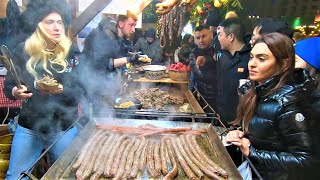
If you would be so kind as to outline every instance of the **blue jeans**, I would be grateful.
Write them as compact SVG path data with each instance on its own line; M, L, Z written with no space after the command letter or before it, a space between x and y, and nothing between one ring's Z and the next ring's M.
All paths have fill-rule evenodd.
M14 136L12 143L10 159L9 168L6 176L6 180L17 180L22 172L27 170L39 157L44 149L48 148L49 146L61 136L63 132L59 132L52 136L46 140L43 140L36 132L18 125L16 130ZM77 134L77 128L73 126L49 151L49 156L52 163L58 158L71 143L74 138Z

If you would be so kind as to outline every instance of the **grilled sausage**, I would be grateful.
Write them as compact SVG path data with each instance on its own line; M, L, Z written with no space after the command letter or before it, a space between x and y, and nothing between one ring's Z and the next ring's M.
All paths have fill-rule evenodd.
M200 156L202 160L203 160L209 164L215 169L217 169L218 173L222 176L226 178L228 177L228 173L223 169L216 163L211 160L205 153L205 151L204 153L197 142L196 137L195 135L188 135L187 136L186 140L191 140L192 147L194 147L196 151ZM189 139L190 136L192 137Z
M98 138L96 137L104 131L100 130L99 130L94 133L93 134L88 140L84 147L82 148L77 160L76 161L73 165L72 168L74 170L78 169L80 166L84 158L85 157L88 150L88 149L93 146L91 146L94 141L93 139Z
M114 175L115 175L118 169L122 155L125 149L130 142L131 140L129 139L125 139L127 140L124 140L120 146L120 147L117 152L116 156L112 165L111 173Z
M148 145L147 152L147 167L149 178L152 177L156 177L157 173L155 170L154 155L154 151L155 143L151 143Z
M108 155L108 149L115 138L116 137L115 134L112 133L108 139L104 144L102 148L101 147L101 151L98 156L94 167L94 172L97 172L99 168L100 166L101 168L102 160L103 162L105 156Z
M192 153L187 143L185 138L186 136L181 135L179 138L181 142L181 144L186 152L188 156L189 156L193 163L197 165L202 171L203 172L209 177L213 179L220 179L220 177L216 174L217 172L218 171L214 169L209 166L207 166L196 158Z
M203 172L209 177L213 179L220 179L220 177L218 175L218 171L205 163L197 159L190 149L188 145L186 140L186 136L183 135L179 137L181 143L186 151L188 155L191 159L202 171Z
M191 159L186 152L182 145L180 140L178 139L180 138L174 138L179 151L180 151L181 154L187 163L188 165L198 177L199 179L203 179L204 178L204 174L203 173L199 168Z
M138 148L141 143L142 140L138 139L137 139L134 144L132 148L129 152L127 159L125 168L125 172L123 176L127 177L128 176L130 175L131 171L131 170L133 167L134 156Z
M148 142L146 138L145 139L143 136L142 141L139 146L135 154L135 155L134 159L133 164L130 175L129 174L129 178L135 178L137 175L139 168L139 163L140 157Z
M80 179L87 179L93 172L94 165L96 161L96 159L99 153L100 152L103 145L107 139L108 137L107 138L106 136L102 138L100 142L98 142L96 147L94 151L93 150L92 158L84 173L83 174Z
M156 177L161 175L161 171L162 165L160 155L160 143L155 143L153 149L154 147L154 161L155 165Z
M168 152L165 140L165 138L162 138L162 140L160 150L161 164L161 168L162 172L164 175L168 174L168 163L169 159Z
M120 135L119 134L115 134L112 139L110 144L108 145L110 146L105 145L103 150L101 150L105 153L102 154L100 164L97 164L98 167L96 171L95 171L100 177L104 172L105 167L106 169L107 162L111 153L112 150L114 146L118 141L120 137Z
M142 151L139 161L139 170L143 171L146 165L147 157L148 148L151 143L152 142L147 142Z
M125 149L123 154L121 158L120 164L117 172L114 178L113 178L114 180L121 179L123 175L123 174L125 171L125 167L128 156L130 150L133 146L136 140L137 139L132 139L134 140L131 140L127 147Z
M94 150L99 142L103 137L104 136L104 132L97 136L99 137L96 138L92 140L95 142L93 142L91 147L88 150L85 157L84 158L82 162L80 167L79 168L76 172L76 176L77 178L81 178L86 169L89 164L91 159L92 159L92 155L94 151Z
M111 168L112 168L112 164L116 155L117 151L118 151L119 147L124 140L128 138L128 136L126 135L122 135L116 143L112 149L112 150L109 156L106 164L106 168L104 169L104 173L105 177L112 177Z
M167 149L168 153L172 166L172 170L165 176L163 180L172 180L178 173L178 167L177 160L174 154L174 151L169 138L165 136L164 138L163 138L167 146Z
M170 139L171 143L176 155L179 162L182 168L190 180L191 179L195 180L196 179L196 175L194 173L190 168L185 160L181 154L181 152L180 152L176 143L174 137L170 137Z

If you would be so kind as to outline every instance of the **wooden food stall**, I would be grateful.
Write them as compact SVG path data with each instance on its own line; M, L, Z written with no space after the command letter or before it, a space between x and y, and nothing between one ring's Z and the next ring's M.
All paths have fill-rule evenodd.
M163 140L167 146L166 151L171 163L167 162L167 173L175 169L177 169L176 179L183 179L187 178L194 179L200 178L211 179L241 179L241 177L220 139L221 134L226 129L218 129L209 123L199 123L195 119L207 118L215 118L219 120L219 116L212 109L212 116L208 117L204 110L208 104L201 108L194 94L199 94L197 91L191 92L188 87L188 80L183 81L179 81L171 79L167 76L160 79L149 79L140 74L129 81L125 86L125 93L118 97L109 97L108 101L110 100L131 98L139 101L142 108L116 108L122 103L106 102L104 98L91 106L88 122L83 116L72 125L78 126L79 134L73 142L56 162L52 165L41 179L98 179L102 177L101 171L98 171L101 162L97 161L100 157L105 157L110 165L122 162L113 168L115 172L122 171L121 175L113 174L107 177L127 178L129 174L129 169L133 168L134 160L127 163L126 156L121 159L121 154L117 156L117 152L122 147L124 154L130 154L140 158L133 149L133 142L147 140L149 145L141 146L145 149L149 149L149 154L146 155L146 166L140 170L137 175L130 178L148 179L154 177L161 179L165 177L166 173L157 173L155 176L152 172L155 167L155 162L159 163L158 151L154 148L161 146ZM76 36L95 15L111 2L111 0L94 0L83 13L75 19L72 25L71 30L72 35ZM207 160L194 158L198 152L192 152L192 148L180 146L178 142L191 136L199 146L198 150L201 155L205 154ZM158 92L160 100L151 99L148 103L143 103L147 98L143 96L140 100L136 94L144 95L148 93L145 92L151 93ZM126 144L122 141L113 142L113 145L107 144L108 140L115 139L121 136L126 136ZM89 165L80 163L80 166L74 167L76 162L82 161L81 158L88 159ZM189 104L189 110L184 112L178 111L184 103ZM139 10L141 10L152 1L149 0L143 0ZM105 146L110 147L109 154L103 154L101 148ZM174 129L184 128L188 130L182 132L172 131ZM153 105L153 101L159 101L161 106ZM189 152L188 156L179 154L183 151ZM117 129L124 129L135 130L129 132L125 130L123 131ZM157 97L153 94L149 94L149 97ZM148 126L149 129L144 129L140 127ZM130 143L132 148L126 148ZM148 158L153 166L148 164ZM168 101L168 104L163 104L164 101ZM35 164L27 170L30 171ZM100 111L95 111L95 106ZM111 114L113 118L107 118ZM128 171L124 171L123 167L125 167ZM189 165L184 164L187 160ZM178 146L181 150L176 150ZM81 168L81 172L76 173ZM115 125L121 125L116 128ZM208 163L202 163L203 160ZM165 137L169 139L169 143ZM46 152L40 156L44 156ZM146 132L150 134L143 134ZM93 150L90 152L86 150Z

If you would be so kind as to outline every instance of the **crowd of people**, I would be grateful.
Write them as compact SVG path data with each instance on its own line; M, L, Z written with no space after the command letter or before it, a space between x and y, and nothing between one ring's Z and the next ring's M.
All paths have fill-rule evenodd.
M190 88L196 88L210 106L216 110L225 126L231 129L227 135L227 142L239 148L245 157L250 159L263 179L316 179L316 169L320 167L320 135L319 110L320 84L319 80L320 68L320 37L308 38L294 42L292 29L282 20L261 19L254 26L248 36L239 17L233 15L221 21L208 19L208 23L195 27L193 35L187 33L181 40L180 47L176 50L176 60L191 67ZM77 127L70 127L77 118L78 105L84 99L91 102L103 95L111 93L111 89L116 92L115 85L118 81L114 78L126 71L126 63L134 63L138 61L138 51L152 59L152 64L163 64L163 53L154 29L150 28L133 44L130 40L136 31L135 27L138 19L136 15L128 11L127 15L118 15L116 19L105 17L99 24L86 38L83 51L79 52L66 33L71 24L71 10L65 0L33 0L28 3L25 11L15 17L10 33L15 33L11 40L6 35L6 41L0 42L8 45L21 81L21 88L17 85L12 74L7 73L4 91L7 98L23 100L23 105L19 114L18 124L12 144L10 163L6 179L18 179L22 171L29 168L46 148L64 132L64 135L49 152L52 163L56 160L77 134ZM58 86L54 89L43 89L38 83L45 75L57 80ZM206 103L199 100L200 106Z

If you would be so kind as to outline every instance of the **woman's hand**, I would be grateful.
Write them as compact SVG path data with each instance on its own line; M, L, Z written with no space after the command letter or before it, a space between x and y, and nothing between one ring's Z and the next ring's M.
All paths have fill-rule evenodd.
M20 100L25 99L31 98L33 94L27 91L27 87L23 85L21 85L21 88L17 88L16 85L12 90L12 94L15 98Z
M246 138L244 137L244 133L242 131L236 130L235 131L231 131L227 134L226 139L227 142L235 145L239 147L242 152L245 156L248 156L250 151L250 141Z

